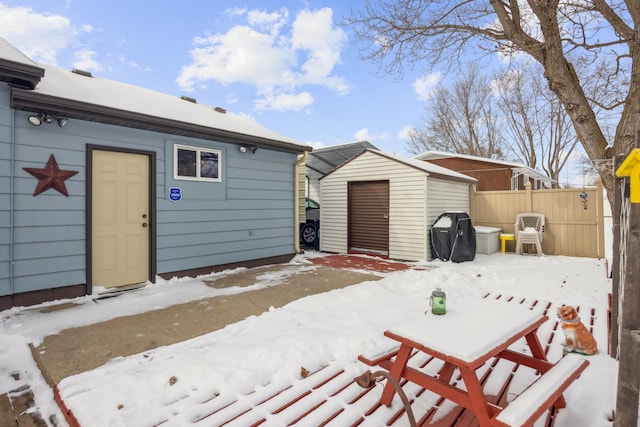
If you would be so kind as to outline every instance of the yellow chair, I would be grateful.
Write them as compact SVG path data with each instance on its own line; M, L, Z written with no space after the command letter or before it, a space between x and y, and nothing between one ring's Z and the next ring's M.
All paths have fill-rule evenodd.
M503 233L499 235L499 237L501 241L501 253L505 253L506 251L506 242L509 241L515 241L515 234Z

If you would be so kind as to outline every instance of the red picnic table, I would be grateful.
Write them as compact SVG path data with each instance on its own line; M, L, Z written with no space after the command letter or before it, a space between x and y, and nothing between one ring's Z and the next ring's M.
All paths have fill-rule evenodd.
M375 357L360 356L359 360L371 366L379 366L387 371L397 383L402 377L474 412L479 426L519 426L530 425L551 407L562 408L567 406L562 393L588 365L587 361L575 355L564 357L556 364L549 362L537 335L538 329L549 317L518 305L489 300L465 299L449 305L446 315L421 314L412 321L395 326L384 332L385 336L399 343L397 349L389 353ZM505 359L532 368L542 373L531 386L503 408L489 402L476 371L493 357ZM413 351L421 351L445 362L437 377L433 376L407 365ZM385 385L380 401L384 405L390 406L396 390L390 380ZM524 338L528 351L515 351L508 348ZM463 380L462 387L450 384L452 376L457 369Z

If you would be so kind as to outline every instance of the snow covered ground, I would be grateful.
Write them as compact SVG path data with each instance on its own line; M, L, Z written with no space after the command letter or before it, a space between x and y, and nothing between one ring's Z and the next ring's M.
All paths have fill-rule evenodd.
M447 293L447 305L455 308L456 302L479 298L489 293L595 308L596 316L596 335L600 348L599 354L588 357L590 365L585 372L566 392L568 406L560 414L556 427L612 425L608 418L615 406L617 363L607 355L606 319L608 295L611 289L604 260L555 256L521 256L497 253L492 255L478 255L474 261L457 264L438 261L415 263L426 268L384 274L383 279L297 300L285 306L228 326L221 330L184 342L124 358L117 358L97 369L64 379L59 386L61 394L83 426L150 426L165 419L170 426L189 425L198 415L202 401L213 395L243 396L266 384L286 386L300 380L300 367L314 371L330 362L355 377L365 369L356 359L358 355L380 345L386 340L382 331L427 310L431 291L439 286ZM64 425L64 419L54 403L52 394L35 365L28 349L28 343L39 344L44 337L70 327L103 321L117 316L142 312L178 303L232 292L237 293L277 284L277 277L263 277L254 287L217 289L206 286L201 279L161 281L142 290L96 304L88 297L77 299L78 308L43 313L33 308L14 308L0 313L0 394L28 383L35 394L36 406L46 420L53 414ZM312 251L293 259L292 263L306 269L313 268L307 258L323 255ZM548 353L551 360L556 361L562 353L558 345ZM378 425L382 420L371 417L364 425ZM281 425L276 418L264 425ZM10 379L12 373L19 373L20 380Z

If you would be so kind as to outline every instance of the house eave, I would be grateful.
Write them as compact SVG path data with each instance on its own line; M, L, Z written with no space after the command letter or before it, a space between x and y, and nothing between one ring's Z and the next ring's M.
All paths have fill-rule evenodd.
M282 152L298 153L311 150L311 147L304 146L262 137L234 132L140 113L118 109L90 103L43 94L13 87L10 96L11 107L18 110L35 112L44 111L68 118L95 122L138 129L180 136L189 137L235 144L253 144L261 148L267 148Z
M13 86L34 89L44 76L45 70L42 68L35 65L28 64L12 61L4 58L0 58L0 81L4 82Z

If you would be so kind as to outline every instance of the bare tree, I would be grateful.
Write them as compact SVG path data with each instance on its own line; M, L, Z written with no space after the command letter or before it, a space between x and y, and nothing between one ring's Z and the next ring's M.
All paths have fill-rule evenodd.
M453 85L452 89L441 87L435 90L425 116L426 126L409 132L408 151L417 155L427 150L437 150L497 159L516 160L534 169L541 169L558 184L562 170L566 165L577 143L577 139L567 115L557 99L543 84L541 74L537 74L527 65L500 74L492 81L482 75L476 67L471 67Z
M549 88L558 98L570 118L578 138L590 160L596 165L613 208L614 186L613 159L621 159L634 148L640 128L640 0L374 0L365 0L363 8L359 13L352 12L347 22L354 25L358 39L370 42L363 56L379 63L384 71L402 74L404 65L427 64L431 66L466 62L465 54L526 54L540 64ZM639 316L637 310L627 310L638 306L638 278L637 269L639 222L634 209L630 207L625 227L619 224L621 235L614 238L630 253L618 252L613 261L624 274L620 279L627 297L620 299L625 311L620 313L620 354L629 356L620 358L615 426L637 424L640 383L637 365L640 348L638 337ZM610 145L605 135L605 124L598 120L596 109L615 112L617 124L613 141Z
M599 173L612 201L614 180L611 162L602 162L619 154L627 154L633 146L640 123L640 40L638 34L640 19L640 2L636 0L379 0L367 0L360 11L352 11L346 22L354 27L358 39L369 44L363 51L363 58L379 63L383 72L403 74L403 66L447 64L450 68L467 60L467 54L479 56L492 53L528 55L541 65L550 90L557 96L570 118L578 138L590 159L601 167ZM594 111L596 105L609 111L622 106L614 140L609 144ZM589 98L586 93L598 95ZM582 65L577 68L572 61ZM583 72L579 77L577 69Z
M507 140L514 156L520 161L535 169L540 166L548 176L554 180L554 186L558 186L561 171L566 165L578 141L567 114L555 95L542 84L542 74L536 72L534 68L526 65L515 70L505 72L496 79L498 98L497 104L502 114L502 121Z
M456 82L451 90L441 87L435 90L431 102L427 108L426 120L427 124L426 129L414 129L409 132L408 150L415 155L428 150L443 151L497 159L503 159L504 143L494 112L495 103L493 99L492 88L488 79L480 76L477 69L471 68Z

